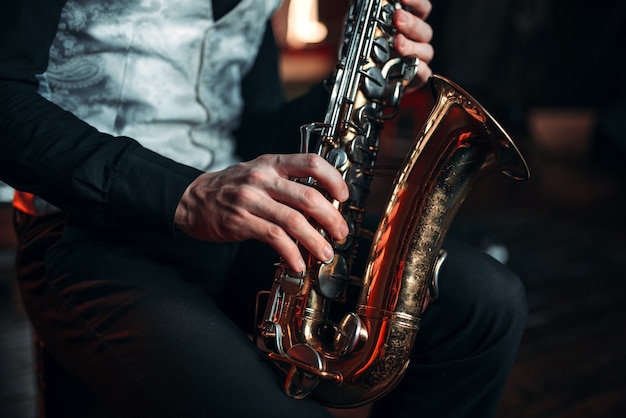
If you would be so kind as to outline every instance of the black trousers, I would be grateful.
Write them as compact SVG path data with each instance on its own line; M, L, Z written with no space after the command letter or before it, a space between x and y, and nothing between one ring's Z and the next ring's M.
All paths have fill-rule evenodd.
M46 404L56 406L47 416L252 417L330 417L328 411L311 399L296 401L283 395L280 377L246 335L252 326L256 288L269 289L276 255L267 247L254 242L232 245L199 242L183 236L169 237L143 231L94 231L76 226L62 214L34 217L16 211L15 224L18 239L17 270L23 301L35 331L45 348L42 375ZM527 313L524 291L519 278L488 255L450 240L444 244L449 253L440 277L440 299L426 310L412 357L412 362L401 384L373 407L373 417L493 417L524 329Z

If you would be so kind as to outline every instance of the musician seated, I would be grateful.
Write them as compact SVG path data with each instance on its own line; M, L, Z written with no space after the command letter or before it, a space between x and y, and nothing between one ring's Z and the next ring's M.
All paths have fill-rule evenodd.
M45 384L57 401L60 416L225 416L324 417L332 414L311 397L298 401L285 395L277 372L237 323L252 323L254 307L248 296L271 286L274 263L281 258L289 270L302 273L307 267L296 241L317 260L327 261L334 250L308 219L321 226L334 240L344 240L350 226L329 199L345 202L350 194L342 175L322 156L298 153L299 126L322 118L329 96L322 85L290 103L282 100L276 47L268 21L280 0L152 0L3 2L0 11L0 179L18 190L15 201L15 222L18 239L17 273L24 304L46 357L59 364L57 378ZM526 311L523 289L517 277L491 257L458 243L446 242L448 257L440 272L439 300L426 309L405 378L389 395L375 404L371 415L416 414L423 417L484 417L493 416L525 323ZM424 84L430 75L432 29L425 21L432 5L426 0L402 0L408 10L396 10L392 19L399 32L392 40L399 55L420 58L414 87ZM314 178L319 188L313 188L292 178ZM86 402L86 392L98 402ZM68 375L76 382L66 387Z

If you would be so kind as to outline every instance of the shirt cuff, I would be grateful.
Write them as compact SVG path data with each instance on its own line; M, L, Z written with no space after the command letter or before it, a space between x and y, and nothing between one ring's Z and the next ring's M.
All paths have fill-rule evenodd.
M108 206L112 215L114 226L119 227L129 227L136 226L148 228L173 235L175 231L174 218L176 208L184 192L190 183L202 173L202 171L176 162L137 144L133 144L123 155L116 169L112 174L109 190L107 194Z

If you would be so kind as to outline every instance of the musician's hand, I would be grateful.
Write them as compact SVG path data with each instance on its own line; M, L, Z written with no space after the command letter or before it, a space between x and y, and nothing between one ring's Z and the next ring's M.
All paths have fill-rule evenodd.
M432 73L428 64L433 59L434 53L434 49L430 43L433 35L433 31L430 25L424 21L428 16L432 7L430 0L402 0L402 4L409 10L400 9L394 15L394 23L399 32L395 39L394 48L403 56L415 56L419 58L418 72L414 81L411 86L418 87L424 84L428 79Z
M175 214L175 224L178 229L195 238L208 241L231 242L249 239L255 239L268 243L284 258L289 268L296 272L305 271L304 261L294 240L298 241L320 260L325 261L331 258L333 253L330 245L306 219L303 213L309 215L322 225L331 236L337 239L344 239L348 232L347 224L337 209L316 189L293 181L288 178L313 178L337 200L346 201L349 195L346 184L339 172L324 159L315 154L293 154L289 155L264 155L252 161L235 165L219 172L202 174L189 185L182 197Z

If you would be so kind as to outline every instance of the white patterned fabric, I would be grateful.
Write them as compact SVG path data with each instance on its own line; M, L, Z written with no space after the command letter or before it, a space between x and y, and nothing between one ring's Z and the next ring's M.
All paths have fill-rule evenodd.
M211 0L69 0L63 10L57 35L51 49L49 68L42 80L40 92L46 97L105 133L134 138L148 148L175 160L202 170L218 170L236 162L232 132L236 128L243 106L240 89L242 79L254 62L268 19L278 6L281 0L243 0L232 10L216 22L213 17Z

